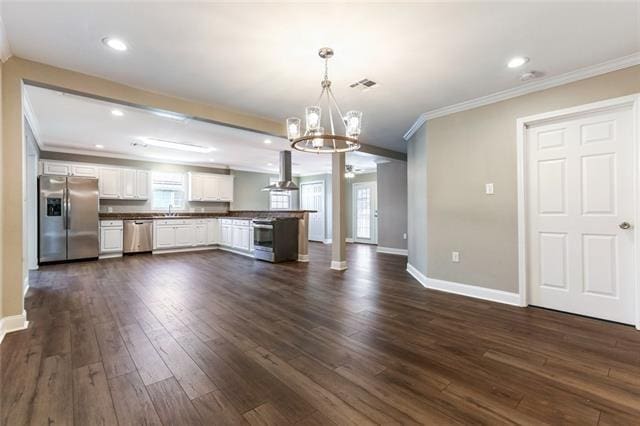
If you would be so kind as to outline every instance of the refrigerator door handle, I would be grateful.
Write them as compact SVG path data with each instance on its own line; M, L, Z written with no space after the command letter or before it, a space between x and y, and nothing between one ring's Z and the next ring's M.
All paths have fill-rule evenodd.
M70 228L71 203L70 202L70 191L67 186L64 191L65 203L65 229L69 230Z

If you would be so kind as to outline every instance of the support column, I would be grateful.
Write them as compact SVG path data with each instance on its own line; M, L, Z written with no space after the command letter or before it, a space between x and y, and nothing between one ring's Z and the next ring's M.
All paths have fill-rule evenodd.
M309 262L308 246L309 222L309 212L305 211L299 219L298 222L298 262Z
M346 254L346 221L345 196L345 153L334 153L332 156L332 254L331 269L338 270L343 270L347 269Z

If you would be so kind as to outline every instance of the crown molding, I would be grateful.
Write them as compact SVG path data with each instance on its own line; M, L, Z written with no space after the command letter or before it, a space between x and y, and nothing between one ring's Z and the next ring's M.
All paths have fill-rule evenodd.
M559 86L626 68L638 65L640 65L640 52L583 68L562 74L545 78L516 87L477 98L426 112L420 115L408 131L404 134L403 138L406 142L419 130L426 121L436 118L502 101L527 94Z
M12 55L12 53L8 39L6 29L3 22L0 16L0 61L4 62L8 60Z
M45 149L42 142L40 127L39 123L33 111L33 108L28 97L26 94L23 97L23 107L24 115L29 124L29 125L36 140L36 143L41 150Z

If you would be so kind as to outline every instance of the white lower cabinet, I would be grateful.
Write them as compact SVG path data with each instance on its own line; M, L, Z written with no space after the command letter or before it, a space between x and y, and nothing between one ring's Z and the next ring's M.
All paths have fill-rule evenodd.
M154 248L160 249L171 248L176 247L176 234L175 227L171 225L156 225L155 228Z
M215 244L218 242L217 219L163 219L154 221L154 250L176 249L203 246ZM211 229L215 224L215 230Z
M250 248L250 228L247 226L233 226L232 237L233 235L232 242L232 247L235 248L248 251Z
M106 254L121 253L123 250L123 223L120 219L115 221L100 221L100 254Z
M252 248L253 236L253 229L249 220L220 219L220 245L228 247L237 250L250 252Z
M206 245L218 244L220 239L219 234L219 223L218 219L206 219Z

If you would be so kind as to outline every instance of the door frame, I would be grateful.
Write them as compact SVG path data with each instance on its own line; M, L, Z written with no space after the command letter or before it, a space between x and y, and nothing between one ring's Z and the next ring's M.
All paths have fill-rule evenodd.
M524 307L528 305L527 261L528 257L528 245L527 234L528 228L527 205L527 160L525 146L527 142L527 131L529 126L559 119L570 119L591 113L604 112L609 110L630 107L633 115L633 132L632 139L634 143L633 188L635 197L634 204L634 251L633 255L635 302L635 327L640 331L640 197L638 192L640 188L640 174L638 170L640 163L640 93L630 95L534 115L517 119L516 127L517 137L517 191L518 253L518 287L519 305Z
M351 202L352 208L352 237L354 243L370 244L374 245L378 245L378 229L377 212L378 208L377 185L377 181L368 181L364 182L357 182L352 184L352 198ZM371 200L373 209L371 226L372 238L368 241L364 239L359 239L356 237L357 221L357 187L362 186L368 186L372 185L374 189ZM373 203L374 199L375 195L375 203Z
M326 191L325 184L325 180L317 180L313 181L303 182L299 184L300 188L300 196L299 205L301 210L303 209L302 202L302 186L308 185L321 184L322 192L322 203L323 207L322 211L323 215L322 226L323 227L322 232L322 238L319 242L326 242L327 217L326 206L325 189ZM309 232L310 230L310 223L309 225ZM312 241L317 241L316 239Z

